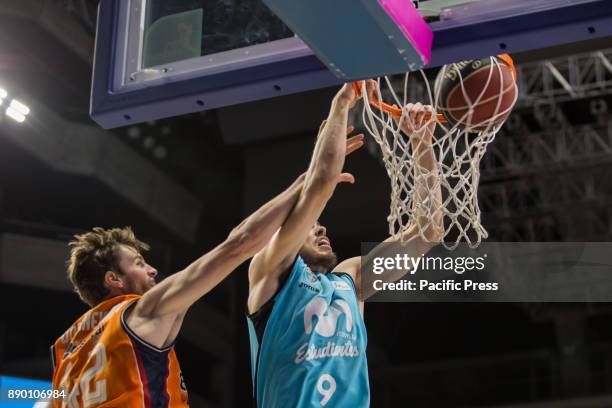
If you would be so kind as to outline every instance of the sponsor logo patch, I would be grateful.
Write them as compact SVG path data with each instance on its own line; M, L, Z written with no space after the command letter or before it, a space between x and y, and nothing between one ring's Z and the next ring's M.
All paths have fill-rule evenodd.
M343 281L333 281L331 282L335 289L341 291L350 291L352 290L351 286L347 283Z
M303 288L311 291L316 293L320 293L320 289L309 284L305 282L300 282L298 285L299 288Z

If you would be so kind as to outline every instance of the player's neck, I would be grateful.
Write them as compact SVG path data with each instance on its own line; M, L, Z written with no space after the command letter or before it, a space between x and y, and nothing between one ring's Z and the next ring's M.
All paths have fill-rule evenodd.
M325 274L329 273L329 269L325 268L324 266L318 265L309 265L309 268L314 272Z

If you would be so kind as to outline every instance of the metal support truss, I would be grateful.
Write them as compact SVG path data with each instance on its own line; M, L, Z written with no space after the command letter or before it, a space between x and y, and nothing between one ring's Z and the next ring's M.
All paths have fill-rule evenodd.
M533 177L484 185L479 190L479 199L484 215L485 224L494 239L505 241L554 241L562 239L583 240L608 240L612 235L612 185L609 181L612 177L612 166L606 165L560 173L551 173L545 176L537 175Z
M612 119L608 119L605 124L590 124L579 126L570 125L556 105L543 105L534 108L535 117L546 127L540 131L530 131L519 114L512 116L504 128L489 147L487 153L481 162L481 168L483 182L502 178L531 176L537 174L556 172L605 164L612 165ZM546 107L547 113L539 113L542 106Z
M542 100L554 100L555 104L578 98L584 98L612 94L612 50L608 49L590 53L571 56L521 65L517 67L520 94L520 98L517 107L530 107Z
M593 53L522 65L519 69L521 95L517 109L491 145L481 164L482 180L479 196L486 223L493 239L526 241L543 240L609 240L612 236L612 213L609 209L612 202L612 189L609 181L612 176L612 118L608 111L608 96L612 94L612 50ZM580 108L582 124L574 124L570 115L576 116L575 108Z

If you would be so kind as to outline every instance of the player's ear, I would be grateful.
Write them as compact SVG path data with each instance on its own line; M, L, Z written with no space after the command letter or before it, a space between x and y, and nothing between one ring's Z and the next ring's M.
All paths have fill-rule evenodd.
M111 270L110 270L105 273L104 278L104 286L105 286L110 290L115 289L119 289L123 288L123 282L120 277L117 273Z

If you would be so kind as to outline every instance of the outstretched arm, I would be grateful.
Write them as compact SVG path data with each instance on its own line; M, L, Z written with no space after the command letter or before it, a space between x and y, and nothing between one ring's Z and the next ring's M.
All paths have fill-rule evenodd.
M403 131L410 140L415 163L413 171L413 178L415 183L412 203L416 206L416 218L409 229L404 233L403 240L408 240L415 235L419 235L423 242L437 244L443 237L443 218L441 208L442 203L441 182L438 165L433 148L433 138L436 126L435 115L431 106L426 106L418 103L406 105L400 125ZM431 118L426 120L427 114ZM393 242L390 238L387 242Z
M411 256L420 256L426 253L443 238L443 220L441 208L442 199L438 165L433 150L433 137L436 125L434 120L425 120L426 113L435 118L430 107L418 103L406 105L400 124L404 133L409 137L412 149L412 154L415 160L414 173L415 187L413 193L413 202L417 207L415 219L402 235L401 239L404 243L403 251ZM361 293L359 297L363 300L374 294L374 290L367 285L363 289L361 282L361 266L366 260L359 257L354 257L341 262L333 271L349 273L354 279ZM374 248L367 257L378 257L393 256L396 254L384 254L391 248L384 244ZM389 281L399 280L405 273L401 271L393 271L386 276ZM390 236L384 243L400 242ZM373 89L369 88L372 94L369 98L375 97Z
M281 276L293 263L311 228L315 224L339 182L354 182L352 175L342 172L346 154L357 149L363 145L363 135L358 135L346 141L348 112L357 98L351 84L343 86L334 99L328 117L319 134L301 193L294 208L284 224L270 242L252 261L249 270L249 290L248 309L250 313L257 311L277 290Z
M196 301L216 286L242 263L263 248L284 221L297 200L304 183L304 175L301 175L288 189L264 205L233 229L225 241L181 271L164 280L143 295L127 318L127 323L131 330L140 337L158 347L165 346L174 340L187 309Z

